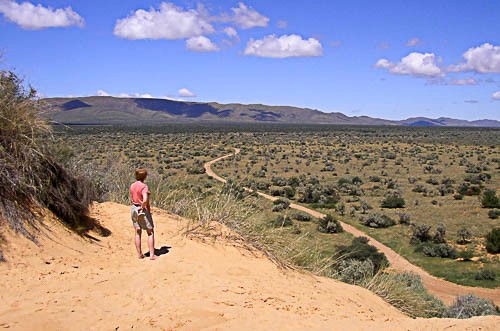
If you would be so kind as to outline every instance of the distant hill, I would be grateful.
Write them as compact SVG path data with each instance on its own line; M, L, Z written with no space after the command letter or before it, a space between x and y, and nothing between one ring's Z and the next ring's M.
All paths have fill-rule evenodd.
M401 121L394 121L364 116L356 116L350 117L338 112L328 113L313 109L287 106L271 106L259 104L230 104L187 102L162 99L140 98L119 98L107 96L91 96L93 97L69 98L49 98L41 100L45 103L46 115L49 119L59 123L72 124L154 124L178 122L216 122L239 123L277 123L300 124L334 124L357 125L396 125L419 126L453 126L486 127L500 127L500 122L495 120L488 120L470 121L447 118L430 119L422 117L409 119Z

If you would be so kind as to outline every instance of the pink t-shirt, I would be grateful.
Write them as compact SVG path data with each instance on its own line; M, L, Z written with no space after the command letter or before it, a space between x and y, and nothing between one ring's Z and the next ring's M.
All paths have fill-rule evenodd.
M150 194L148 186L144 183L140 181L135 181L130 187L130 197L133 204L142 204L143 202L143 194L146 193Z

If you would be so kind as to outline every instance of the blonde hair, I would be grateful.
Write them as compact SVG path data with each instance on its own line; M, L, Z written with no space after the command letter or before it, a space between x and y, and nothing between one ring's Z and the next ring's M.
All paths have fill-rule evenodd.
M147 176L147 170L144 168L137 168L135 171L135 176L136 180L141 181L143 181Z

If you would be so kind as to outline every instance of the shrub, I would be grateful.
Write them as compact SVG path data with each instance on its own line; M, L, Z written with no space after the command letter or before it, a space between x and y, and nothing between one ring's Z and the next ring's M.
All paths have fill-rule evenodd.
M360 222L364 225L373 228L386 228L395 225L396 222L388 216L386 215L374 214L376 213L365 216L361 216L360 218Z
M400 213L399 216L399 223L405 225L409 225L411 222L411 218L409 214L405 213Z
M385 255L377 250L374 246L368 244L368 239L365 237L357 237L352 240L351 245L347 246L343 246L339 247L339 253L346 255L348 259L352 259L356 260L361 261L371 260L374 266L374 273L378 272L382 268L388 265L388 261Z
M452 305L447 309L446 314L447 317L452 318L464 319L476 316L495 315L497 314L494 304L490 301L476 296L472 294L469 294L464 296L458 296Z
M385 272L379 272L367 283L363 286L381 297L387 302L396 307L410 316L415 317L423 317L427 318L434 317L443 317L447 311L444 303L427 292L422 283L420 276L409 272L400 274Z
M275 212L280 212L284 210L289 208L290 204L290 202L286 200L282 199L278 199L273 202L273 206L272 211Z
M373 262L369 259L364 261L353 259L349 259L343 260L336 266L336 273L335 278L347 283L355 285L361 284L365 281L372 278L374 275L374 266Z
M328 214L326 216L319 221L318 230L319 232L326 233L339 233L344 231L339 221L335 219L332 215Z
M395 195L392 195L388 196L382 201L381 206L383 208L404 208L405 204L405 200L401 197Z
M492 270L484 269L480 269L475 275L475 280L490 280L494 281L496 279L496 275L494 271Z
M467 183L463 183L459 185L458 189L458 193L462 195L472 196L475 195L480 195L481 190L481 186L479 185L471 185Z
M340 203L336 205L336 212L340 214L342 216L346 215L345 214L346 208L344 203Z
M436 231L433 237L433 242L437 244L444 243L446 242L445 238L446 232L446 226L443 224L439 224L436 229Z
M496 254L500 252L500 228L493 228L486 236L486 249L489 253Z
M289 216L285 215L278 215L273 223L274 226L279 227L285 227L290 226L293 224L292 220Z
M496 191L494 190L487 190L483 193L482 202L482 207L485 208L500 208L500 200L496 195Z
M493 209L488 212L488 217L491 219L497 219L500 215L500 209Z
M466 249L458 252L457 256L465 261L471 261L471 260L474 256L474 251L472 250Z
M308 222L312 219L310 215L302 213L295 213L291 215L291 218L301 222Z
M429 243L427 243L421 246L422 252L425 256L431 257L450 258L454 259L458 257L456 250L451 246L445 243L435 244Z
M429 241L431 238L430 232L431 226L426 224L412 224L412 232L410 240L410 244L418 244L420 243Z
M472 236L472 234L467 228L463 227L457 231L457 235L459 238L457 241L457 243L463 245L468 243Z

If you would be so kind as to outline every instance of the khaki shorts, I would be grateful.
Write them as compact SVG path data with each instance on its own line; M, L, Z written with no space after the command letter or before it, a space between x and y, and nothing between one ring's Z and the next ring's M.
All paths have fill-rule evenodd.
M131 207L131 219L133 223L133 226L137 229L152 230L154 227L152 216L149 210L143 209L139 206L133 205Z

